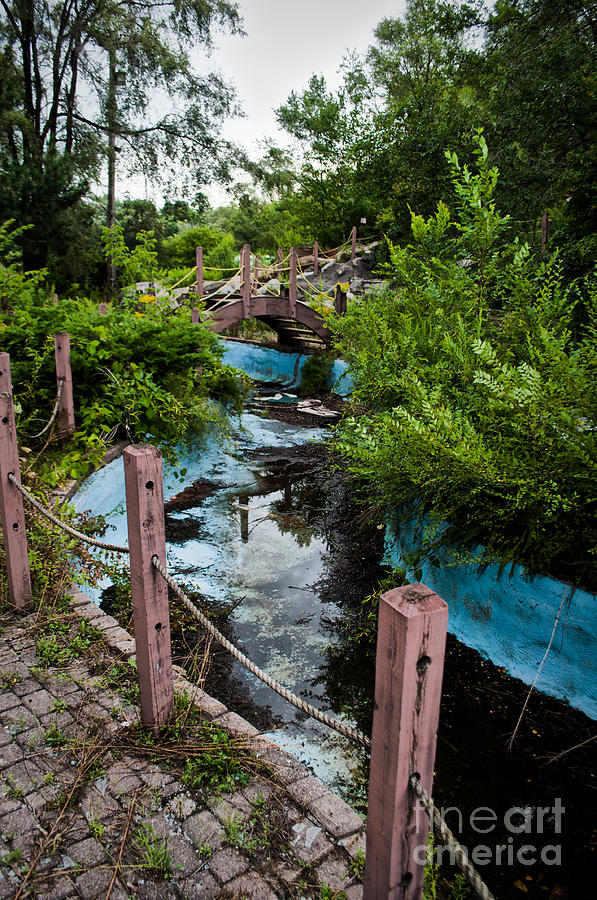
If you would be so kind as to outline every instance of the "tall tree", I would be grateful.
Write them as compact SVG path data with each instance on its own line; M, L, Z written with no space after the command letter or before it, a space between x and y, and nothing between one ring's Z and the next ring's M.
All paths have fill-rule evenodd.
M226 168L226 147L218 141L218 122L233 109L233 92L217 74L199 75L192 66L191 50L199 45L209 50L216 26L240 32L237 4L232 0L85 0L0 0L0 218L13 217L37 226L27 233L23 259L28 266L44 264L48 246L59 235L61 214L82 196L90 180L98 179L111 133L132 167L151 177L168 179L179 165L192 174L195 185Z

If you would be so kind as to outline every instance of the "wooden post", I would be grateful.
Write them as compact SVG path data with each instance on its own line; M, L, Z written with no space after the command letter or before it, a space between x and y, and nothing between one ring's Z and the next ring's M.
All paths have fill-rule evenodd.
M317 277L319 273L319 246L318 241L314 241L313 258L314 276Z
M249 539L249 514L248 499L245 499L245 503L239 503L240 519L241 542L247 543Z
M70 335L66 332L59 332L54 336L55 352L56 375L57 387L63 379L62 391L58 413L59 430L62 436L66 438L71 437L75 430L73 391L72 377L70 359Z
M199 309L195 307L194 306L191 310L191 323L194 324L198 324L200 320L200 316Z
M542 215L541 234L541 248L542 252L545 252L547 245L548 237L548 233L549 217L547 211L544 211Z
M254 293L257 293L259 286L259 278L260 262L260 258L258 254L255 254L253 267Z
M347 309L347 296L345 292L341 289L340 285L336 285L335 299L334 304L335 310L338 314L342 314L346 313Z
M283 259L283 252L281 246L277 250L277 268L278 278L280 281L282 277Z
M22 495L7 477L10 472L20 481L21 479L17 436L14 417L14 410L9 353L1 352L0 357L0 512L4 541L10 601L16 607L25 610L32 608L32 593L23 503Z
M356 251L357 231L357 227L353 226L352 230L351 247L351 260L354 261L356 257Z
M297 282L297 251L295 247L290 248L290 256L289 287L289 316L296 319Z
M102 316L103 316L107 315L108 311L108 307L107 303L103 302L101 302L98 306L98 314Z
M135 445L126 448L123 454L130 558L131 587L142 722L156 730L172 721L174 712L173 678L167 584L151 562L153 555L157 555L161 563L166 566L166 556L161 451L150 445Z
M204 290L204 277L203 254L203 248L199 246L196 249L196 293L198 297L202 297Z
M423 787L431 794L443 672L448 611L447 603L421 583L388 591L380 597L376 668L375 705L373 725L368 807L366 861L363 900L422 900L425 850L427 844L428 818L407 785L411 774L418 773Z
M251 277L251 249L249 244L245 244L242 249L242 293L243 319L250 318Z

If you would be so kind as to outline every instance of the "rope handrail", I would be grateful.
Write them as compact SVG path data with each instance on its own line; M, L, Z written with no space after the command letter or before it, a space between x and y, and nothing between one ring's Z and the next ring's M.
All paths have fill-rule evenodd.
M50 418L48 422L41 431L33 435L23 432L23 436L30 440L35 440L43 436L48 431L55 421L59 409L65 378L60 377L58 384L55 403Z
M66 532L89 545L113 552L128 554L130 549L125 546L112 544L88 536L68 524L63 522L33 496L18 480L12 472L8 472L8 478L17 489L41 515Z
M415 794L429 815L434 832L454 851L454 861L463 874L466 880L481 900L495 900L495 898L473 865L469 860L467 851L457 840L430 796L426 791L421 783L420 778L415 774L411 774L408 785Z
M181 278L174 285L168 286L168 290L173 290L176 288L192 274L197 271L197 265L195 265Z
M246 668L273 690L296 707L344 736L349 738L367 748L371 747L371 740L358 729L344 723L317 709L287 689L257 666L219 631L195 605L186 594L168 573L165 567L155 554L152 558L152 563L156 569L160 573L175 595L180 599L191 614L215 640Z
M203 301L219 295L219 289L209 294L202 295L200 299ZM228 281L231 281L235 276L240 274L242 270L242 265L238 269L234 270L234 273ZM237 289L235 286L226 296L226 298L231 296Z

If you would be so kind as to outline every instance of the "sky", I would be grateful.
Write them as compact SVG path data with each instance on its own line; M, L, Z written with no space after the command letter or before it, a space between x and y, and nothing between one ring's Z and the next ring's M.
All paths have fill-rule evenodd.
M292 90L299 92L306 88L310 74L323 74L330 87L338 87L342 81L337 71L347 50L365 51L373 39L373 29L382 18L403 16L407 0L370 0L357 6L348 0L271 0L241 0L239 5L244 23L245 37L216 33L214 50L209 61L210 67L221 71L236 87L238 99L247 117L228 121L223 128L223 136L243 146L255 160L260 156L258 141L268 137L281 145L288 145L288 136L277 128L274 112L287 98ZM118 186L119 193L128 190L132 196L148 196L152 199L159 200L141 180L136 184L132 181ZM229 202L223 189L214 186L207 192L212 205Z

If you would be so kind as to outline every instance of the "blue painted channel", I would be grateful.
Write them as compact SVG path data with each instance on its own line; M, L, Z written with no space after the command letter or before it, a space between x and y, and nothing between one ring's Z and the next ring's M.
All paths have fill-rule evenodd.
M449 629L460 641L480 652L511 675L529 684L533 683L541 666L535 689L568 702L597 720L597 596L548 577L529 578L521 567L500 576L497 565L490 565L482 573L474 562L467 565L448 559L440 569L427 564L422 567L422 581L445 599L449 606ZM245 370L254 380L283 382L288 386L300 384L300 372L307 358L305 354L287 353L238 341L225 341L225 362ZM420 544L421 533L414 523L407 523L398 530L389 523L386 530L386 563L403 567L405 555ZM346 363L339 359L334 366L329 387L343 396L350 395L352 379ZM542 661L551 640L551 647L542 665Z

